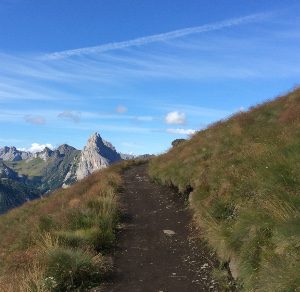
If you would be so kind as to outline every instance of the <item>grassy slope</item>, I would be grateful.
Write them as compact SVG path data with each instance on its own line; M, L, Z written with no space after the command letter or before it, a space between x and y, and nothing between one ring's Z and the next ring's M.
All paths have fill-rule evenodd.
M0 232L1 236L0 247L0 291L65 291L77 288L82 290L88 287L96 285L102 280L109 268L109 259L106 255L114 241L114 231L117 221L117 191L121 184L120 171L129 163L122 163L94 174L65 190L61 189L49 196L39 200L29 202L18 208L14 209L0 217Z
M227 120L217 123L195 135L192 139L173 148L169 152L154 159L149 167L151 176L162 183L177 186L181 192L192 186L191 205L195 211L197 222L206 232L207 239L225 261L231 261L231 267L243 282L246 291L299 291L300 283L300 169L300 88L292 92L275 100L256 107L247 112L238 114Z
M7 161L6 164L16 171L18 174L22 175L26 175L30 177L37 177L41 176L41 173L43 173L45 166L46 168L46 163L43 159L39 158L34 158L29 161L21 160L22 161L11 162Z

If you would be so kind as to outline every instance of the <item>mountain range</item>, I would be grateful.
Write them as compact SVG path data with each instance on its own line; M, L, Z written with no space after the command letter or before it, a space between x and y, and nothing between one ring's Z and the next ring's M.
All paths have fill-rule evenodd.
M76 149L70 145L64 144L53 150L46 147L43 151L35 153L19 150L13 146L0 148L0 214L29 200L38 198L60 187L66 188L73 183L80 180L99 169L105 168L111 164L121 160L133 159L134 155L118 153L110 142L103 140L98 133L94 133L88 140L86 145L82 151Z

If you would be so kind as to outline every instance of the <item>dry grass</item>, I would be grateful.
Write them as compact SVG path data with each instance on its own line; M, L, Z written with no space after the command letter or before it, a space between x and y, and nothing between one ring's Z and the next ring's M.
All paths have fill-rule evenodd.
M243 281L245 291L296 291L300 286L299 267L300 215L300 93L299 88L286 95L253 108L249 112L237 114L225 121L221 121L198 133L192 139L175 147L165 154L153 159L150 165L150 175L160 183L177 186L181 192L191 187L193 191L190 196L191 207L195 210L195 215L198 223L206 232L207 239L225 261L234 261L239 276Z
M14 209L0 217L0 232L1 236L0 247L0 291L65 291L69 289L84 289L98 284L110 269L109 249L114 243L114 233L118 218L118 200L117 195L122 183L120 175L120 171L128 166L129 161L98 172L90 176L67 189L61 189L42 199L29 202L18 208Z

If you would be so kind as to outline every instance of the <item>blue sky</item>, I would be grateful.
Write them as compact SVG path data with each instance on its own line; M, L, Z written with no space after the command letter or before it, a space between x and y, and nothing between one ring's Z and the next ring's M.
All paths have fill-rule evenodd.
M0 145L14 145L20 148L30 148L32 143L57 145L67 143L81 149L92 132L98 131L103 138L112 142L119 151L137 153L159 153L168 149L172 140L187 136L215 121L286 92L299 84L300 70L299 48L300 42L300 1L241 1L147 0L55 0L49 1L27 0L0 0Z

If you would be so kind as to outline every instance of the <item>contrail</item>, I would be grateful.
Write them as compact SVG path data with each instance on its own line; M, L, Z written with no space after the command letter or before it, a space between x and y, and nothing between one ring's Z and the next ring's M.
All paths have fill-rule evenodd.
M201 33L218 30L247 23L252 22L263 20L270 16L273 13L258 13L242 17L229 19L224 21L208 24L200 26L192 27L181 29L159 34L147 36L125 41L118 42L114 42L96 46L68 50L57 52L52 53L44 55L44 59L60 59L67 58L73 56L85 55L89 54L100 53L108 51L126 48L136 46L146 45L146 44L163 41L174 39L193 34Z

